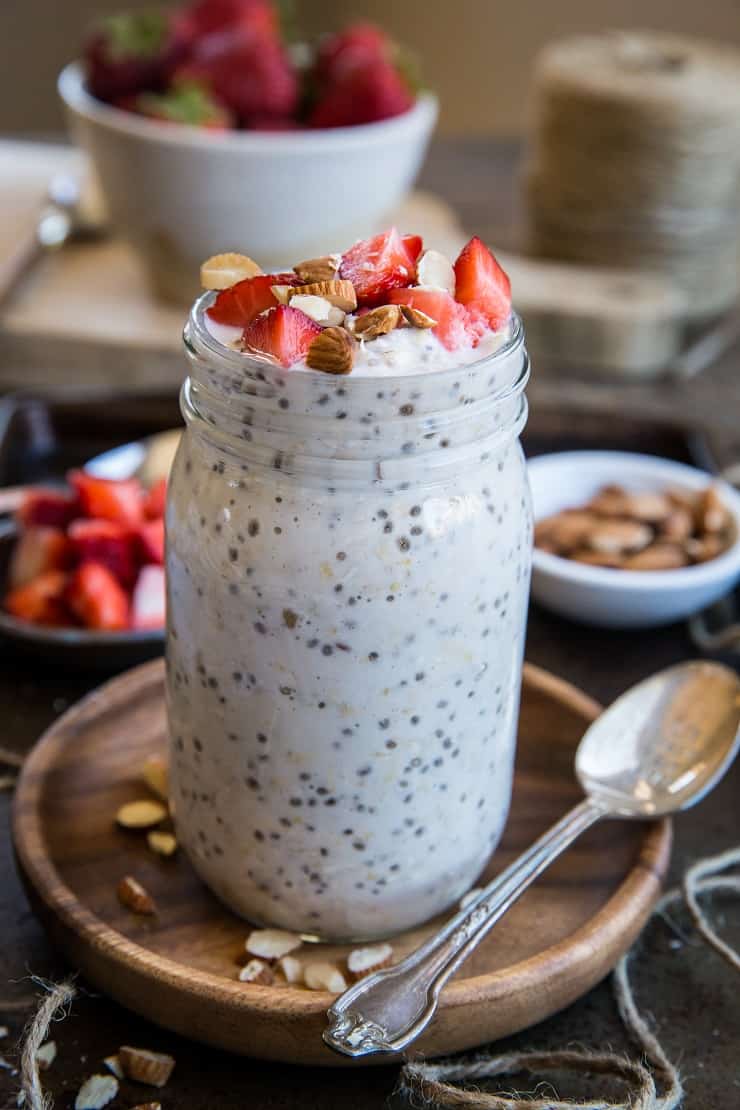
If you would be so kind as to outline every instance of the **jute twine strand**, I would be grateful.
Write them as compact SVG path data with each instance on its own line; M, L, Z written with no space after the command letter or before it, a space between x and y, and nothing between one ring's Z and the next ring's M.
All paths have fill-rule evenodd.
M646 1065L614 1053L597 1053L584 1050L540 1051L477 1056L467 1060L436 1063L408 1063L401 1073L399 1087L409 1095L414 1105L471 1110L676 1110L682 1103L684 1091L677 1068L668 1058L660 1042L637 1007L629 974L630 962L638 948L636 944L618 963L613 974L613 988L618 1011L629 1037L641 1051ZM672 923L666 911L684 902L701 937L734 969L740 971L740 954L718 936L699 903L699 897L707 894L726 893L740 895L740 877L721 875L728 868L740 865L740 846L696 863L686 871L682 885L667 892L656 905L652 917L659 916ZM456 1082L469 1083L521 1073L545 1074L564 1071L590 1075L609 1076L624 1083L628 1089L627 1097L621 1101L594 1099L576 1102L514 1093L500 1094L453 1086Z
M43 1092L37 1056L39 1048L47 1040L51 1023L67 1014L70 1005L76 994L76 989L70 980L59 984L47 983L42 980L35 980L47 991L26 1031L21 1057L22 1096L21 1105L29 1110L51 1110L53 1103L51 1098Z

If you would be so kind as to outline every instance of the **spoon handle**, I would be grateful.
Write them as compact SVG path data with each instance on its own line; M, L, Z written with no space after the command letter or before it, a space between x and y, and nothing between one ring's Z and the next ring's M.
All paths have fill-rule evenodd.
M435 1013L441 988L502 916L541 873L584 831L606 813L605 809L592 799L586 798L541 836L527 851L489 883L472 902L448 921L441 930L398 964L366 977L340 996L328 1011L329 1024L323 1034L324 1041L337 1052L354 1057L383 1052L398 1052L407 1047L427 1026Z

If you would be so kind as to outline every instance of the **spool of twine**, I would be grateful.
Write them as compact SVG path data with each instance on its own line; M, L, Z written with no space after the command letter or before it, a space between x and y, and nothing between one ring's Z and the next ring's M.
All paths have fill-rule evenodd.
M740 283L740 50L668 34L652 32L617 32L571 38L552 44L539 55L535 73L535 121L526 176L532 252L541 257L593 265L623 268L670 277L687 293L689 318L705 318L721 313L737 300Z

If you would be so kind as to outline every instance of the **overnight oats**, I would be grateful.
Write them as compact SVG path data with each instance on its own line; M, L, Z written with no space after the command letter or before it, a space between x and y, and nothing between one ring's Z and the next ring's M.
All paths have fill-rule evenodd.
M527 359L521 325L511 312L508 280L486 247L474 238L455 263L392 230L345 252L297 265L293 272L265 276L244 256L219 256L203 268L208 291L195 305L185 332L190 374L181 396L187 427L172 471L168 508L168 688L173 796L179 838L202 879L234 910L253 921L334 940L379 938L418 924L454 904L480 873L502 833L510 798L532 544L530 500L519 435L526 418Z

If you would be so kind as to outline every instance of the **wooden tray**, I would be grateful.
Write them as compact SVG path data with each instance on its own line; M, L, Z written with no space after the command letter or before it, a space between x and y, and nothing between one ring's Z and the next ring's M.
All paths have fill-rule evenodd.
M142 794L137 772L145 757L166 744L162 661L138 667L103 686L61 717L39 742L27 760L15 796L13 831L18 860L34 905L54 941L90 982L129 1008L180 1034L243 1054L298 1063L332 1065L349 1062L324 1047L320 1036L331 995L290 987L262 987L239 983L237 973L248 925L226 910L197 879L183 854L165 861L149 853L142 835L119 830L112 820L119 804ZM601 979L636 937L657 897L669 860L671 826L665 821L653 824L607 823L588 832L525 894L443 992L436 1021L415 1047L431 1056L478 1045L536 1023L574 1001ZM513 808L504 839L485 873L490 876L507 863L577 799L579 792L571 770L575 744L600 707L574 687L530 665L525 672ZM153 893L161 912L153 919L137 917L120 907L114 890L119 877L131 873ZM393 941L399 956L430 931L428 926ZM341 958L342 949L326 948L326 958Z

